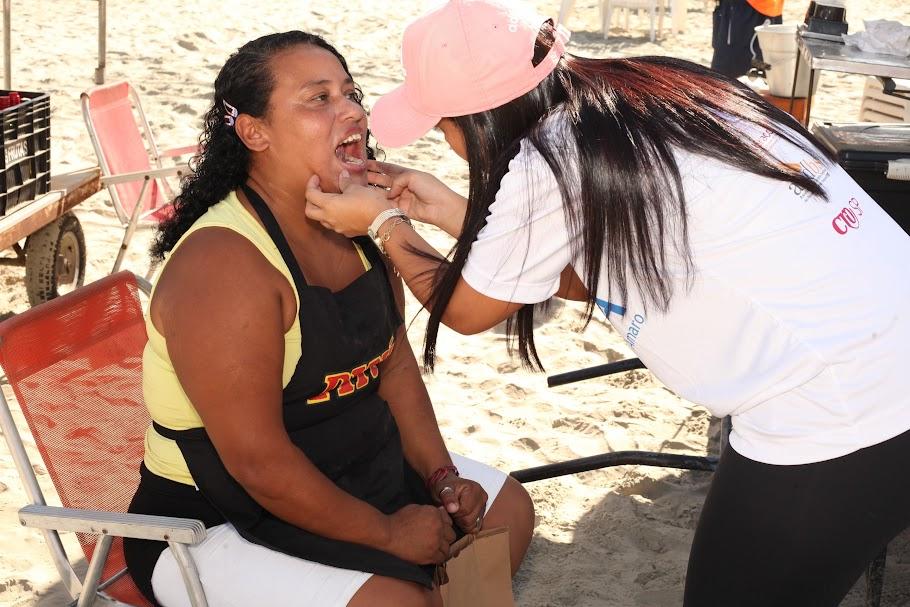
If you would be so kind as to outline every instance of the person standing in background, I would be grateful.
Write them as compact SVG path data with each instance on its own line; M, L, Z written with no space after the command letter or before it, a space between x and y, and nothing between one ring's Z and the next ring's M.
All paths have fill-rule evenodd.
M752 56L751 44L754 34L754 28L767 22L777 24L782 23L783 0L718 0L713 16L712 44L714 51L710 68L724 75L734 78L747 74L751 66ZM755 52L758 59L762 58L760 47L756 45Z

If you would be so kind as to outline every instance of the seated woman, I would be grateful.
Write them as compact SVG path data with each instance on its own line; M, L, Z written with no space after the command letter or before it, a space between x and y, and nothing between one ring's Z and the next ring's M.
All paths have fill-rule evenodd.
M229 58L215 81L213 105L206 115L200 155L175 204L175 215L162 225L152 252L159 259L169 252L150 300L143 371L145 398L154 423L147 433L140 485L129 510L139 513L197 518L207 524L207 539L191 549L210 605L424 606L442 604L432 579L434 564L446 561L455 536L494 526L510 527L512 572L518 567L530 542L534 510L527 492L512 478L479 463L448 454L403 325L403 289L370 239L341 237L304 216L306 182L315 174L325 189L338 191L337 177L342 170L365 185L369 133L359 91L342 56L319 36L296 31L266 36L246 44ZM166 607L190 605L175 559L164 543L133 540L124 546L130 571L143 593Z

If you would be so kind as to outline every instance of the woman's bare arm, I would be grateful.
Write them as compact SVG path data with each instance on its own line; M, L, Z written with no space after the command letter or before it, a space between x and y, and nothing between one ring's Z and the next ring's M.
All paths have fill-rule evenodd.
M453 464L441 434L430 399L407 335L406 328L403 323L396 332L394 349L388 359L382 363L379 394L389 405L398 425L406 459L422 478L427 479L437 468ZM400 314L404 318L404 294L400 278L392 278L391 282Z
M420 563L438 559L445 545L440 517L434 511L387 517L370 505L346 493L324 476L288 437L282 418L282 374L284 354L284 334L293 320L293 294L286 279L264 259L250 242L226 230L207 229L194 234L181 246L167 266L153 301L153 319L167 341L168 351L184 390L203 420L206 430L228 471L261 506L286 521L323 536L379 548Z
M381 366L380 396L388 403L398 425L406 459L426 482L437 469L453 464L441 434L432 404L403 325L396 334L396 344L392 354ZM488 497L480 485L473 481L458 478L449 474L439 480L435 486L429 488L433 497L446 505L447 510L465 532L474 531L478 518L483 516ZM404 318L404 293L402 281L394 277L391 281L399 311ZM447 486L451 491L440 495L441 488Z

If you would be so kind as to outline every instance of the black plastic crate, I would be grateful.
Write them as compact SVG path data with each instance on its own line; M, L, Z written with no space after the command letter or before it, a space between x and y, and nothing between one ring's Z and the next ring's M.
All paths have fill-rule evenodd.
M0 110L0 186L0 217L48 192L50 187L50 101L48 93L40 93L16 91L21 96L21 102L11 107ZM9 95L9 91L0 90L0 95Z

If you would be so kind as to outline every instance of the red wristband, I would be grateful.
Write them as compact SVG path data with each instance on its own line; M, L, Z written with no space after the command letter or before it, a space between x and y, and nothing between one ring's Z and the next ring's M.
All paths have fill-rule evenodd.
M446 477L450 473L459 476L459 473L457 469L454 465L447 465L449 466L444 466L437 469L427 478L426 483L427 488L432 494L433 488L438 481Z

